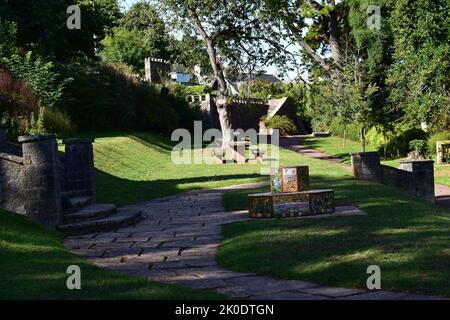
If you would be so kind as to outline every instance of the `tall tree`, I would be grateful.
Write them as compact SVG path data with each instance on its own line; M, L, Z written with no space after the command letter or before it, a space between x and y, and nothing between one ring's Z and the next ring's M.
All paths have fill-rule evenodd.
M262 18L260 14L260 9L263 4L261 0L207 0L203 1L191 0L163 0L163 2L188 30L188 35L191 29L204 41L214 75L218 85L218 94L216 98L216 102L222 133L222 145L225 149L233 140L230 120L227 108L228 88L224 72L225 62L231 63L236 61L243 62L246 58L254 62L259 61L263 58L265 51L264 44L276 47L279 46L276 33L267 27L271 24L270 20Z
M148 1L142 0L133 5L125 14L118 27L114 28L112 34L107 37L102 43L104 47L101 53L102 57L109 61L126 63L131 66L137 71L143 72L144 62L145 58L152 57L168 59L170 57L170 53L168 49L170 40L167 34L166 27L155 6Z
M94 35L101 39L107 30L115 24L121 13L117 0L100 0L96 1L82 0L75 1L67 0L52 0L44 1L22 0L9 1L1 0L0 5L0 19L17 23L17 45L22 48L35 51L43 56L53 56L62 61L67 60L81 53L93 58L95 54ZM77 3L81 8L82 25L80 30L70 30L65 26L68 15L66 11L69 6Z
M392 89L390 97L393 106L402 113L402 120L411 125L417 125L421 122L427 122L430 128L437 130L448 129L450 125L449 115L450 111L450 63L449 59L450 49L450 42L448 13L450 12L450 1L418 0L397 0L390 20L395 36L395 46L394 63L389 71L388 81Z

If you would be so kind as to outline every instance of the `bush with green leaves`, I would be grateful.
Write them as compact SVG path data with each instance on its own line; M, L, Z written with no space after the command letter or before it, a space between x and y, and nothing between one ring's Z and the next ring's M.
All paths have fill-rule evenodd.
M280 135L284 136L285 135L290 135L295 134L298 132L296 127L293 121L291 120L286 116L279 116L277 115L273 117L268 119L265 119L265 126L268 128L273 129L277 129L280 131Z
M64 96L65 103L63 109L81 131L97 131L140 130L156 132L164 134L170 133L176 128L182 127L190 129L193 125L193 121L198 118L195 110L190 107L184 96L178 93L173 94L170 90L160 85L152 85L142 82L137 78L123 64L98 63L86 61L76 61L67 66L65 70L65 77L69 77L74 79L66 88Z
M358 124L351 123L351 124L344 125L339 118L334 118L331 122L327 128L327 130L331 132L332 134L333 135L341 137L346 137L346 138L351 140L358 141L361 139L361 126Z
M65 85L69 82L69 79L62 79L55 69L53 62L46 62L42 59L34 56L32 52L28 52L23 56L18 54L14 54L9 57L2 57L0 63L6 67L13 76L14 78L25 82L31 86L35 95L39 98L42 106L49 107L56 107L61 101Z
M428 150L427 146L427 142L428 141L424 140L414 139L416 140L411 140L409 143L409 147L410 151L413 151L420 155L425 156L426 156Z

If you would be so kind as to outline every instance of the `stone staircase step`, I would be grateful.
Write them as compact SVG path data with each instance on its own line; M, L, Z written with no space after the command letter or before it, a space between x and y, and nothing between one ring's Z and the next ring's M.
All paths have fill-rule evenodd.
M126 227L134 224L138 222L142 219L142 212L138 210L134 209L129 209L124 208L118 209L116 213L107 217L84 221L80 222L70 223L64 224L59 226L59 229L68 235L76 235L113 230L123 227Z
M63 197L63 208L66 213L72 213L84 207L93 203L93 199L90 197Z
M74 212L70 213L66 213L64 217L64 221L68 223L82 222L88 220L101 218L109 216L115 213L117 209L117 206L113 204L91 204L86 206L85 206L78 210Z

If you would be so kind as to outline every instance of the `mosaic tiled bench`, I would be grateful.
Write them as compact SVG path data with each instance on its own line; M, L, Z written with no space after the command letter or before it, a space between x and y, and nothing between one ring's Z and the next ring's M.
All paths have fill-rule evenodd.
M331 213L335 213L334 190L327 189L325 190L314 190L298 192L280 193L272 193L272 192L253 194L249 195L249 216L252 218L276 218L297 217L309 215L315 215Z
M322 190L310 190L309 171L309 167L305 166L294 166L290 167L273 168L271 174L271 192L254 194L249 195L249 216L252 218L273 218L296 217L310 215L329 214L335 212L334 191L330 189Z

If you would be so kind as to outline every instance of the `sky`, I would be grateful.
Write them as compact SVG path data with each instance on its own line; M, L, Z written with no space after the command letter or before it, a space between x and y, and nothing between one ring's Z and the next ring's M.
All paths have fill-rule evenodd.
M131 7L132 4L137 2L140 0L121 0L123 7L127 8ZM273 74L277 75L279 72L275 66L267 66L265 69L267 73ZM288 72L284 77L286 78L283 80L294 80L297 76L297 72ZM304 79L306 77L308 76L304 75Z

